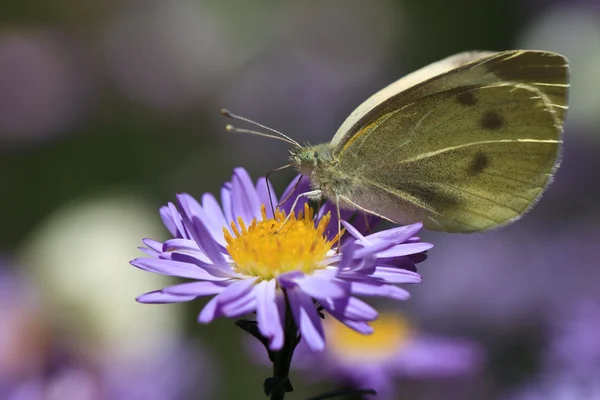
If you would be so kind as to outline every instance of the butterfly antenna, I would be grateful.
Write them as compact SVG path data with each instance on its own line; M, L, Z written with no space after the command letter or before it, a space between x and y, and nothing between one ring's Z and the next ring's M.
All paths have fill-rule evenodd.
M278 136L267 134L262 132L234 127L233 125L228 124L225 129L229 132L242 133L247 133L255 135L283 141L289 144L296 145L296 143L288 140L284 138Z
M270 183L269 178L272 173L288 168L292 166L292 164L289 164L282 166L268 172L265 177L265 183L267 187L267 190L269 194L269 201L273 216L275 216L275 211L273 201L271 194L272 192L270 189Z
M267 130L274 133L279 136L266 135L267 134L254 131L244 130L235 128L230 125L227 126L227 130L230 131L258 134L258 135L273 138L278 138L291 144L298 147L302 147L299 143L294 140L281 132L274 129L261 124L249 119L232 113L226 109L222 109L221 114L227 117L232 119L242 121L254 125ZM229 130L229 127L234 128Z

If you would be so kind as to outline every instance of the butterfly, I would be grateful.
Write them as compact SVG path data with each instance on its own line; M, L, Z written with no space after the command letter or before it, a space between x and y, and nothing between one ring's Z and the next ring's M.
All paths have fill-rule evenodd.
M561 139L568 101L569 75L568 60L563 56L552 52L528 50L512 50L499 52L470 52L460 53L431 64L400 79L371 96L349 115L330 142L312 146L303 146L277 131L279 138L293 144L290 154L291 165L310 179L312 191L297 195L313 198L326 197L340 208L360 210L402 225L421 221L428 230L451 232L478 232L505 225L518 219L535 204L551 181L560 161Z

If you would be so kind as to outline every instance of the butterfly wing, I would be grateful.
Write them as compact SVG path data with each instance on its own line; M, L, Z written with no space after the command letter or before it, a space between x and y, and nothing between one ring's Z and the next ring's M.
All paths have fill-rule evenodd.
M565 57L551 53L528 51L502 52L474 61L420 83L379 104L359 119L353 133L337 141L333 152L338 161L337 170L343 180L352 180L352 185L341 185L338 191L342 198L361 208L399 223L409 223L422 220L428 229L452 232L467 232L484 230L508 223L523 214L537 199L550 181L556 167L561 141L562 126L567 106L568 69Z
M470 51L456 54L430 64L401 78L374 94L357 107L346 119L335 134L331 142L334 147L343 142L355 132L357 128L360 128L360 122L364 123L364 117L374 109L410 88L437 76L457 68L461 66L489 56L496 53L486 51Z
M555 111L562 120L566 111L566 100L568 85L568 62L564 56L552 52L524 50L513 50L495 53L487 51L463 52L433 63L410 74L389 85L369 98L353 111L340 127L331 142L333 147L341 148L354 134L374 120L419 98L461 86L490 84L502 81L521 83L534 86L545 94L555 106Z

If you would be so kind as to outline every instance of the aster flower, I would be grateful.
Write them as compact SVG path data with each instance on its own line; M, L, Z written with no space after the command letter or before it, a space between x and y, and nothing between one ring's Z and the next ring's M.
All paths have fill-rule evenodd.
M146 271L187 278L193 281L171 286L139 296L137 300L143 303L169 303L190 301L200 297L213 296L198 315L198 323L208 323L218 317L238 318L250 313L256 313L256 321L238 320L238 325L261 341L266 347L273 365L273 376L264 382L265 393L273 399L283 399L285 394L293 390L288 375L294 351L301 337L311 350L323 350L325 343L321 310L358 332L365 334L374 332L369 323L378 317L377 311L356 296L377 296L400 300L408 299L409 293L395 284L421 282L414 263L424 260L423 253L433 246L414 236L421 228L422 223L364 235L376 221L371 217L362 215L351 224L347 219L350 213L344 211L341 223L348 235L340 239L337 220L331 214L332 205L327 203L315 213L306 200L300 201L294 210L290 209L295 200L292 190L297 189L299 194L309 186L305 178L298 186L290 185L284 194L282 204L274 211L266 204L278 204L278 200L268 181L262 177L255 185L245 170L235 169L232 181L224 185L221 192L221 206L211 194L204 194L201 204L188 194L178 194L176 203L161 208L160 215L174 238L163 243L148 239L143 240L147 247L141 249L151 257L134 259L131 264Z
M313 353L300 343L295 355L295 366L299 371L309 372L308 379L326 380L336 382L346 388L371 388L375 390L380 400L397 398L394 382L397 378L426 380L465 377L478 371L483 363L482 349L475 343L465 339L452 338L420 331L407 319L397 312L386 311L381 313L378 319L372 323L375 330L372 335L361 335L349 329L332 318L324 318L324 329L330 341L324 352ZM255 342L248 342L247 348L261 363L265 360Z
M221 206L211 194L204 194L201 204L188 194L178 194L176 205L171 203L161 208L160 213L164 223L174 238L163 243L148 239L143 240L147 247L142 249L151 257L134 259L131 264L146 271L192 279L188 282L171 286L139 296L137 300L143 303L169 303L190 301L200 297L213 296L197 317L200 323L208 323L218 317L237 318L256 311L257 325L261 335L267 339L270 350L280 350L284 344L285 313L288 306L301 336L312 350L323 350L325 343L325 335L315 302L340 322L363 334L373 333L367 322L377 319L377 311L356 296L379 296L400 300L408 299L409 293L395 284L420 282L420 277L414 270L414 262L422 260L422 253L433 246L413 236L423 227L420 223L370 234L362 235L372 220L357 217L354 225L344 220L343 225L349 234L343 236L341 252L337 248L337 222L330 211L334 206L327 204L315 214L305 200L298 203L296 210L288 209L295 198L289 194L294 187L290 185L283 196L286 201L273 213L268 205L271 198L276 205L278 200L269 183L262 177L255 185L245 170L239 168L234 171L232 181L225 184L221 191ZM297 190L302 190L308 183L304 180ZM282 224L289 213L291 219Z
M331 319L325 320L325 330L331 339L331 345L327 347L327 351L315 360L323 371L333 379L355 387L371 387L377 391L379 399L393 399L397 396L393 383L396 378L423 379L446 378L464 376L475 371L481 365L482 357L480 348L472 342L419 332L409 321L397 313L386 312L380 315L379 319L373 323L375 330L374 334L369 336L359 335Z

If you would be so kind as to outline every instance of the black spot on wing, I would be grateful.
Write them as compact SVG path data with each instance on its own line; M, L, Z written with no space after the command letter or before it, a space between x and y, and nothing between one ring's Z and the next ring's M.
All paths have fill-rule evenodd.
M504 119L501 115L494 111L489 111L482 115L481 119L480 124L483 129L490 130L497 130L503 127L505 123Z
M569 73L568 61L564 56L553 53L537 51L518 51L516 52L506 52L500 55L486 65L488 71L504 81L519 83L523 83L529 86L533 86L545 94L553 105L552 108L561 121L565 116L568 99Z
M425 206L435 212L440 213L447 211L461 204L461 200L453 195L445 191L424 183L418 182L405 182L399 189L408 193L415 197L424 203Z
M456 101L460 104L464 106L473 106L477 104L477 100L473 92L471 91L467 91L465 92L459 93L456 97Z
M479 152L473 158L468 166L467 173L471 176L477 175L483 171L489 164L489 160L487 156L483 153Z
M458 86L448 89L444 92L448 99L449 100L453 100L462 105L467 106L472 106L477 104L477 99L475 95L475 91L480 88L480 85L466 85L462 86Z
M535 82L540 82L558 84L563 84L568 82L568 69L567 60L562 55L547 52L533 51L519 51L517 52L507 52L486 65L489 72L506 81L512 81L528 83Z

